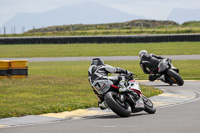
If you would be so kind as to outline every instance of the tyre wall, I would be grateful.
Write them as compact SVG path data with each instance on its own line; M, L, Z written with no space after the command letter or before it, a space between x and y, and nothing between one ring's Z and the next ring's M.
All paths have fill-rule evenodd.
M82 43L142 43L169 42L182 42L186 41L191 42L200 41L200 34L186 34L184 35L139 35L119 36L75 36L55 37L4 37L0 37L0 44L63 44Z

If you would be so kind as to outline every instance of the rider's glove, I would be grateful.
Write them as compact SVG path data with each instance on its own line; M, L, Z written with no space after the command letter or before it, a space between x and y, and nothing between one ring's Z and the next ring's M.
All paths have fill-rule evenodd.
M128 88L120 88L119 91L121 93L129 91L128 90Z
M126 73L128 75L133 75L133 73L127 70Z
M133 74L133 73L127 70L127 74L126 72L128 78L132 78Z

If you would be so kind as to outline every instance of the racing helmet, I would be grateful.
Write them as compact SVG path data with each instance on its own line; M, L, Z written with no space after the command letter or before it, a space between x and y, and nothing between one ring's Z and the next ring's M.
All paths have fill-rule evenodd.
M145 50L141 50L139 53L140 60L142 58L143 56L144 55L149 53Z
M93 58L91 62L91 65L95 65L99 66L100 65L104 65L104 62L101 58L97 57L98 58Z

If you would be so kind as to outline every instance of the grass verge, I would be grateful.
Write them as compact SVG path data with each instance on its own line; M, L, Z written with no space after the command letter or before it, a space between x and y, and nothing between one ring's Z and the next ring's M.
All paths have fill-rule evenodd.
M83 56L129 56L138 55L139 51L143 49L145 49L150 52L159 55L183 55L200 54L200 42L171 42L169 43L128 43L130 44L125 43L121 43L99 44L47 44L40 44L28 45L30 44L24 45L0 45L0 57L3 58L26 57L62 57Z

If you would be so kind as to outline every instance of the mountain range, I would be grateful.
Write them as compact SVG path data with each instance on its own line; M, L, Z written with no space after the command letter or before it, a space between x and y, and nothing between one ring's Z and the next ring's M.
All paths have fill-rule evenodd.
M15 33L19 33L22 32L24 26L26 31L30 29L37 28L45 27L49 26L58 25L80 24L94 24L118 22L123 22L132 20L137 19L144 19L144 17L130 14L121 11L116 9L92 2L87 2L83 3L65 6L59 8L44 12L40 13L20 13L15 16L4 24L2 27L6 27L8 32L12 30L8 30L14 27L15 27Z
M188 21L200 21L200 14L199 16L200 12L200 9L186 9L176 8L175 10L174 8L170 14L167 19L170 20L172 20L181 24Z
M70 5L69 5L58 8L44 12L38 13L19 13L4 24L0 27L6 27L6 33L21 33L30 30L34 28L39 28L51 26L77 24L97 24L110 23L123 22L140 19L146 19L146 18L142 16L134 15L109 7L93 2L86 2L82 3ZM194 20L199 21L200 19L200 9L174 9L166 19L180 23L180 24L187 21L192 21ZM136 12L132 14L137 14Z

